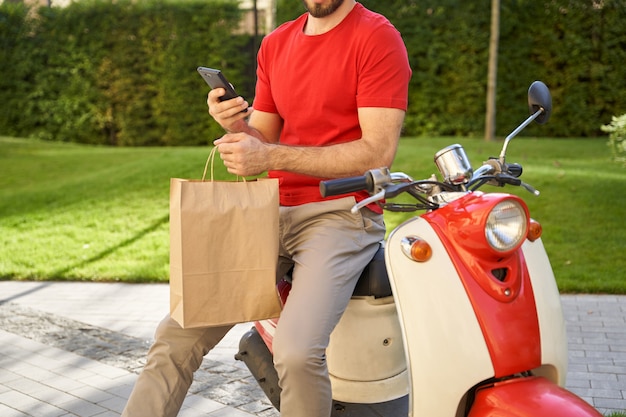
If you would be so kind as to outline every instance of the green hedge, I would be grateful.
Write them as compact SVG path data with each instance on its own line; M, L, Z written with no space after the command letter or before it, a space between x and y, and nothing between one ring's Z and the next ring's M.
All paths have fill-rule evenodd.
M221 1L168 2L158 1L133 2L125 0L115 2L82 0L64 8L41 8L37 19L31 19L23 6L8 4L0 6L2 22L0 29L3 43L14 41L10 48L3 48L0 99L6 109L0 113L0 133L16 136L32 136L52 140L115 145L179 145L208 143L223 133L207 114L206 99L208 87L195 71L198 65L223 68L242 94L251 95L252 88L243 82L251 77L246 72L254 61L255 52L251 50L251 37L233 35L232 29L237 27L241 13L235 2Z
M562 137L600 135L599 126L611 120L612 115L623 113L626 107L626 80L624 68L626 61L626 0L545 0L541 1L519 0L501 0L501 14L497 95L497 134L505 137L527 115L526 96L527 87L538 78L551 87L554 111L550 124L529 128L524 134ZM483 135L490 26L490 0L473 1L461 0L362 0L363 4L388 16L403 35L414 71L410 92L410 107L406 131L412 135Z
M127 146L136 145L179 145L206 144L223 133L207 114L205 101L208 88L194 70L200 65L222 68L241 94L252 100L255 62L254 38L235 33L241 17L236 0L119 0L80 0L65 8L41 8L35 14L22 5L4 2L0 7L0 135L29 136L52 140ZM598 135L613 115L623 114L626 107L626 79L623 68L626 61L625 0L516 0L502 2L497 101L497 135L504 136L526 117L526 88L537 78L545 82L553 92L554 113L549 125L529 128L524 134L562 137ZM410 90L410 106L405 125L405 135L483 135L491 0L472 1L454 0L361 0L364 5L387 16L401 32L406 43L413 72ZM300 1L278 0L278 21L286 21L304 12Z

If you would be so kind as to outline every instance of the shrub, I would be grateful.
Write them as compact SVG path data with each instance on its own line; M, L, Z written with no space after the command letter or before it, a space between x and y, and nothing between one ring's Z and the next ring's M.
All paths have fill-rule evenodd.
M626 166L626 114L617 117L613 116L610 124L601 126L602 131L609 133L609 139L608 144L615 160Z

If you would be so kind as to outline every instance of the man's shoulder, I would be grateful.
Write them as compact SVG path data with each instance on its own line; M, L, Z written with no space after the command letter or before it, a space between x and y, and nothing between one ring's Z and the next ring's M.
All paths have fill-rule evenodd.
M359 25L369 30L386 29L391 29L396 30L392 23L383 15L366 8L366 7L359 3L355 4L355 11L358 17L357 21Z
M357 50L368 51L376 50L385 51L391 48L397 48L401 47L402 38L400 33L390 21L383 15L366 8L359 3L357 3L347 24L346 30L342 31L343 35L347 42L353 42L353 47L356 45Z

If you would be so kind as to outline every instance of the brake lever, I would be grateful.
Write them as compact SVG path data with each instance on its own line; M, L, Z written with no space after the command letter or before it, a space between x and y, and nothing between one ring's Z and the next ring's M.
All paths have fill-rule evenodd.
M377 193L359 202L352 207L351 211L354 215L362 208L368 205L381 200L388 198L393 198L404 192L411 187L413 183L407 182L393 184L389 183Z
M521 186L534 195L539 197L540 192L530 185L522 181L518 178L514 177L509 174L498 174L494 177L500 182L516 186Z
M528 191L532 193L533 195L538 196L540 195L540 191L539 191L533 187L531 185L524 182L520 182L522 183L520 185Z
M358 213L360 209L367 206L368 205L381 200L385 198L385 191L384 189L379 192L365 199L360 201L354 205L351 209L351 213L354 214Z

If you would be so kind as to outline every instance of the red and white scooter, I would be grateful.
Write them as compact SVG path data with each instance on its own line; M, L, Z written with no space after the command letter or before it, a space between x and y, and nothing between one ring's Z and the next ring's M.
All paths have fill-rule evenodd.
M531 116L506 138L500 157L492 157L474 172L462 147L454 144L438 152L434 159L443 179L414 180L402 173L391 173L385 168L368 171L364 176L322 182L320 189L325 197L366 189L372 197L357 204L353 211L377 201L385 210L398 211L426 210L425 214L410 219L393 230L361 277L346 311L331 337L327 358L334 400L346 403L381 403L408 396L408 415L433 417L530 416L537 417L572 416L602 416L592 406L564 388L567 364L567 341L559 294L549 260L541 240L541 225L530 218L527 206L521 198L510 194L476 191L484 184L522 186L538 196L537 191L520 180L522 166L507 163L505 156L509 141L531 122L545 123L550 116L552 104L549 89L539 81L532 83L528 93ZM273 333L277 320L255 322L255 327L243 336L237 358L245 362L274 406L280 408L280 390L271 355ZM290 284L287 279L278 285L282 299L286 303ZM411 196L411 203L397 203L390 200L401 195Z

